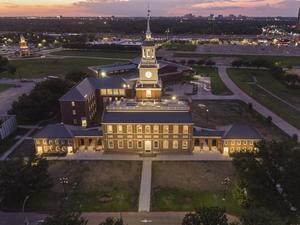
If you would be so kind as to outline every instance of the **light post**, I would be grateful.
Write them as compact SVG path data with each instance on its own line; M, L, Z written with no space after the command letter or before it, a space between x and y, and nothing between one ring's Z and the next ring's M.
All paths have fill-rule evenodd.
M224 187L223 192L223 196L222 200L225 201L226 200L226 196L228 189L229 186L231 182L231 179L229 177L225 177L223 181L221 183Z
M65 199L67 199L66 186L67 185L69 180L68 181L68 177L61 177L60 179L59 177L59 181L63 186L63 190Z
M25 218L24 221L24 225L29 225L29 222L27 217L25 217L25 206L27 202L30 197L30 195L27 195L24 200L23 202L22 209L23 217Z
M208 121L209 109L207 107L206 112L206 122L208 128Z

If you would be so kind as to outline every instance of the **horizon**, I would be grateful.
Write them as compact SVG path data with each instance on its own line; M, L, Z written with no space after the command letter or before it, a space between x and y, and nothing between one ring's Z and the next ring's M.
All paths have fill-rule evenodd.
M148 3L150 4L152 17L171 17L182 16L191 13L196 16L209 16L210 14L227 16L231 14L252 17L297 17L300 4L300 0L188 0L184 1L180 0L154 0L150 1L140 0L66 0L62 4L60 0L40 0L38 4L33 0L12 0L8 1L4 0L0 5L0 11L1 17L53 17L57 16L70 17L105 17L109 16L124 17L145 17Z

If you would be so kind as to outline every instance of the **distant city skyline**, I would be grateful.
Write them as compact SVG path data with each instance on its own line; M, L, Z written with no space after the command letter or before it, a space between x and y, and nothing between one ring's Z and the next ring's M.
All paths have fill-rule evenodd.
M145 16L147 5L149 2L153 16L182 16L185 14L191 13L197 16L207 16L210 14L220 15L219 14L227 15L232 14L238 15L240 14L248 16L282 16L295 17L298 15L298 11L300 4L300 0L147 0L62 0L41 0L37 2L36 0L0 0L0 16L59 16L57 15L67 16Z

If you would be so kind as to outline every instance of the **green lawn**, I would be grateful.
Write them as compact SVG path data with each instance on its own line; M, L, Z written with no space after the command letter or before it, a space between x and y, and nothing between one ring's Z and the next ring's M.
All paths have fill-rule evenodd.
M192 53L187 53L175 52L173 56L176 58L189 58L204 59L208 59L214 57L228 57L233 58L233 57L245 60L261 59L266 59L275 64L279 66L286 67L297 65L300 65L300 56L270 56L250 55L238 55L232 54L234 55L226 54L228 55L220 54L210 54Z
M211 78L211 85L212 93L216 95L232 95L232 92L228 89L220 78L218 72L217 68L207 67L201 67L199 66L195 68L197 72L197 74L199 74L202 76L207 76Z
M91 50L64 50L62 51L51 53L53 55L73 56L93 57L116 58L127 59L132 59L140 55L140 52L138 51L119 51Z
M236 215L240 215L242 212L242 208L238 204L237 200L234 199L233 195L230 190L226 195L225 201L221 199L223 198L223 191L194 191L182 190L167 188L163 188L154 191L154 196L152 199L152 210L155 211L192 211L199 207L211 207L213 206L224 207L228 213Z
M56 76L63 76L70 71L76 70L80 70L87 71L87 67L97 65L110 64L115 63L120 61L116 60L90 59L68 58L63 59L38 59L16 60L10 61L10 64L17 67L17 73L13 77L18 79L20 74L22 78L42 78L49 75ZM5 72L0 75L3 76L11 77L13 76Z
M51 211L57 209L62 199L64 198L63 187L59 182L59 177L68 177L69 182L66 186L66 191L68 195L68 203L73 206L79 208L83 211L96 211L103 212L107 211L111 212L128 211L137 211L140 181L142 163L137 161L85 161L50 161L49 172L54 182L54 186L50 190L34 194L29 200L27 206L27 210L42 211Z
M10 88L11 88L15 86L11 84L0 84L0 92L2 92L8 90Z
M275 79L272 76L269 72L265 71L256 70L236 69L229 69L228 73L231 79L243 90L249 95L271 110L278 115L291 124L300 129L300 115L299 111L298 111L275 98L251 82L253 82L253 75L257 78L258 83L273 93L295 105L299 106L300 102L300 94L299 90L290 89L281 84Z
M197 47L197 45L189 44L185 43L187 44L179 43L170 43L165 46L167 50L176 51L195 51Z

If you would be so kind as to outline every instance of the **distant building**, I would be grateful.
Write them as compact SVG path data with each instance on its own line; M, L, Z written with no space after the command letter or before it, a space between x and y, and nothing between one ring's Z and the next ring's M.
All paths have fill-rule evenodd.
M0 140L2 140L4 139L14 132L17 128L17 124L15 116L10 116L4 115L6 116L0 116Z
M30 50L28 46L27 42L24 36L23 35L23 34L20 35L19 48L19 53L21 57L28 56L30 56Z

